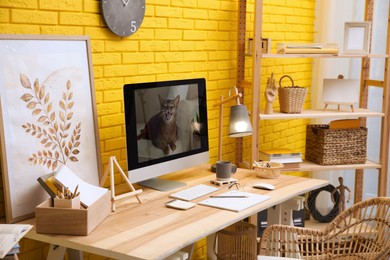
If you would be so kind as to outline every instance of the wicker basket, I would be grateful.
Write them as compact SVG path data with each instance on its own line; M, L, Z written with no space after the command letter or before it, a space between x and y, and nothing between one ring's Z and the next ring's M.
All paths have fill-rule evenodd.
M281 163L265 161L262 161L258 162L254 162L253 167L253 168L257 173L257 177L271 179L278 178L280 174L280 169L284 167L285 166Z
M280 111L284 113L301 113L303 108L304 102L307 92L307 88L296 86L294 86L294 84L293 80L290 76L286 75L285 75L280 78L278 91L279 97ZM282 84L282 79L284 78L287 77L291 80L292 84L290 87L282 87L281 82Z
M329 129L329 125L308 125L306 131L306 147L305 158L318 164L323 165L357 164L361 164L365 163L366 159L367 128L362 127L358 128L336 129Z
M216 233L214 245L214 252L218 259L243 260L253 260L257 259L257 228L255 225L245 222L238 222L221 230Z

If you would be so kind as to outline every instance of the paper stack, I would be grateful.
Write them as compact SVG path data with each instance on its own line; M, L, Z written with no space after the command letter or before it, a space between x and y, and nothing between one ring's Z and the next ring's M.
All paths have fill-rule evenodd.
M284 169L298 168L300 164L302 161L302 155L300 152L294 151L290 149L271 149L269 150L260 150L259 153L259 160L266 161L275 162L284 164Z

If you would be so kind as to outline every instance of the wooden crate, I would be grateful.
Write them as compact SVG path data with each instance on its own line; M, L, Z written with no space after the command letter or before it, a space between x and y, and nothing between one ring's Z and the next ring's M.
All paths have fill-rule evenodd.
M111 197L110 192L108 192L89 207L86 209L59 208L53 207L51 198L45 201L36 207L35 211L36 225L36 232L39 233L58 234L71 235L87 235L101 223L111 212Z

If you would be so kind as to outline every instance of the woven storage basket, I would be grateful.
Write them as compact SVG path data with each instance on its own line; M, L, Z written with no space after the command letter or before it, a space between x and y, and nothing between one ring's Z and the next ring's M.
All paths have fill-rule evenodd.
M294 84L293 80L290 76L286 75L285 75L280 78L278 91L279 97L280 111L284 113L301 113L303 108L304 102L307 92L307 88L296 86L294 86ZM290 87L282 87L281 82L282 84L282 79L286 77L291 80L292 84Z
M257 229L255 225L245 222L238 222L221 230L216 233L214 245L214 252L218 259L243 260L253 260L257 259Z
M279 177L280 173L280 169L284 167L285 166L281 163L265 161L260 161L262 162L256 162L253 164L253 168L257 173L257 177L270 179L277 178Z
M329 125L308 125L306 131L306 147L305 158L310 161L314 162L321 165L357 164L361 164L365 163L366 159L367 128L362 127L358 128L338 129L329 129Z

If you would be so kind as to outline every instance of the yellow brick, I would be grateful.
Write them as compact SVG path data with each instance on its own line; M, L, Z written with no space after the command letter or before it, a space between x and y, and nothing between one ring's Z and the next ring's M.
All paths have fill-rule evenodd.
M121 103L119 102L114 102L110 103L106 103L98 104L97 107L97 111L99 116L108 115L114 114L122 112L121 109Z
M134 64L149 63L153 63L154 61L154 53L152 52L137 52L135 53L124 53L123 56L123 63L126 64Z
M228 58L230 54L228 51L215 51L210 53L209 54L209 60L225 60L227 56Z
M194 19L197 23L201 19L207 20L208 18L208 14L207 10L203 9L189 9L185 8L184 10L183 8L183 18L192 19ZM209 20L208 20L207 22L214 22Z
M169 18L168 21L168 27L172 29L193 29L194 27L194 21L185 19Z
M38 1L24 0L1 0L1 6L4 7L21 8L37 8L38 5L37 4Z
M160 40L180 40L183 38L183 34L181 30L171 30L166 29L162 30L157 30L155 33L155 37Z
M181 42L175 41L170 43L170 50L173 51L192 51L194 49L195 43L194 41L185 41Z
M196 72L197 71L213 71L218 69L218 62L206 62L208 63L203 63L195 64L194 68ZM210 86L208 83L207 88L209 90L210 90Z
M139 49L139 43L135 41L128 40L114 41L110 40L104 42L105 44L105 51L110 52L123 52L138 51Z
M186 7L186 8L188 7L197 8L197 2L199 1L195 0L174 0L176 1L172 1L171 5L177 7Z
M218 22L216 21L210 21L200 20L196 20L195 23L195 29L198 30L217 30L218 28Z
M182 52L158 52L154 54L155 60L155 62L177 62L182 60ZM125 61L125 58L124 59Z
M172 17L181 18L182 16L182 14L183 10L179 8L175 8L170 6L156 6L155 8L156 12L156 16L159 17L163 17L174 18Z
M34 25L18 24L0 24L0 32L3 34L40 34L40 29L38 25Z
M87 12L100 13L100 5L101 1L84 1L84 11Z
M33 12L30 10L13 9L12 11L11 9L11 21L14 23L38 24L58 24L58 14L55 12L39 11L35 11Z
M81 27L62 26L54 25L49 25L45 26L40 26L41 34L62 35L83 35L84 31L85 30Z
M74 1L76 0L70 1L60 1L44 0L40 0L39 3L39 8L47 10L59 10L64 11L62 10L73 11L82 11L83 6L82 5L83 1Z
M115 114L113 115L101 116L101 127L118 126L123 126L124 124L124 114Z
M137 75L138 72L137 67L136 65L109 65L111 66L106 66L104 69L104 76L107 77L130 76L128 75Z
M100 78L104 76L104 71L102 66L94 66L93 69L94 77L96 78Z
M181 72L190 72L194 71L194 64L192 63L173 63L168 65L168 72L172 73Z
M145 75L150 74L148 75L153 75L157 73L159 74L162 73L166 73L168 72L167 65L165 64L146 64L144 65L142 64L138 66L138 74Z
M182 57L183 61L203 61L207 60L207 53L203 52L184 52Z
M229 77L229 71L211 71L209 74L209 79L212 80L224 79L228 77Z
M147 4L147 8L149 4L151 6L158 5L164 5L168 6L170 4L170 0L148 0Z
M189 30L185 30L183 33L183 39L186 40L202 40L206 39L207 35L207 33L206 31L192 30L194 31Z
M10 17L9 12L10 14L10 10L8 9L0 9L0 22L3 23L9 22Z
M233 27L234 28L236 27L236 23L233 21L221 21L220 23L219 21L218 28L219 30L230 31L231 31ZM236 34L234 34L235 36L236 38Z
M104 91L103 94L104 102L109 102L122 101L123 99L123 93L122 89L118 90L114 90Z
M104 128L99 129L99 135L101 140L106 140L116 138L118 138L122 136L122 127L118 126L114 127Z
M120 64L122 61L121 54L119 53L95 53L97 54L92 54L92 59L94 64L97 65L117 64Z
M155 29L162 28L167 28L168 26L168 19L166 18L161 18L151 17L149 18L144 20L141 26L144 28L151 28Z
M197 41L195 44L195 48L196 50L205 51L213 51L217 49L218 49L219 43L218 41L213 41L207 40L209 41Z
M140 50L143 51L165 51L169 50L169 42L165 41L149 41L147 42L143 42L140 47Z
M105 151L111 151L125 148L126 146L126 138L122 137L120 138L110 139L105 141L106 147Z
M220 9L220 1L212 0L208 1L198 1L197 7L200 9Z
M61 12L60 15L60 24L71 25L82 25L95 26L99 26L101 23L101 18L100 14L95 14L79 13Z
M89 36L94 39L100 39L111 40L116 39L120 40L121 39L119 36L115 36L107 27L84 27L84 34Z
M97 104L100 103L104 102L103 101L103 93L100 91L96 92L95 93L95 99Z

